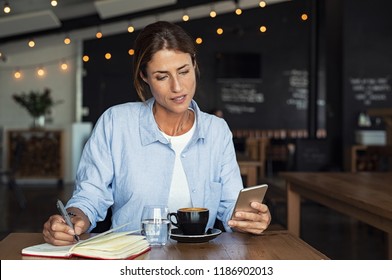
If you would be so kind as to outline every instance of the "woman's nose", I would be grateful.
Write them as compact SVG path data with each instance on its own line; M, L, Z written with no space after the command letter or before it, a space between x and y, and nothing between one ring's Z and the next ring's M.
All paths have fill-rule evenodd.
M178 77L176 76L175 75L172 79L171 90L174 92L180 92L182 90L182 86L180 81Z

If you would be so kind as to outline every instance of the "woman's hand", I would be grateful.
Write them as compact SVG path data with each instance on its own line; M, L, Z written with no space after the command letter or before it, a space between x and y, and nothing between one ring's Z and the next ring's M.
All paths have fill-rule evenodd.
M74 229L70 228L66 223L61 215L53 215L45 222L43 230L43 234L45 242L55 245L70 245L76 242L74 235L79 235L85 232L90 227L90 222L88 218L80 209L76 208L70 208L66 210L75 214L75 216L71 216L71 221L74 225Z
M233 219L228 221L228 225L234 229L232 230L243 232L247 232L255 234L260 234L267 229L271 221L271 215L267 205L260 203L256 202L252 202L251 207L257 211L257 213L247 212L236 212Z

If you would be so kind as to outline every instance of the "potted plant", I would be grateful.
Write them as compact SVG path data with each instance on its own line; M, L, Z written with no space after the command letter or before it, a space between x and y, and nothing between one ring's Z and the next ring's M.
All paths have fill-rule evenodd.
M28 94L23 92L20 94L13 94L13 99L20 105L25 108L28 112L33 118L33 128L43 128L45 124L45 114L49 113L51 108L56 105L62 103L62 100L54 101L51 95L51 90L48 88L44 88L43 92L35 91L30 91Z

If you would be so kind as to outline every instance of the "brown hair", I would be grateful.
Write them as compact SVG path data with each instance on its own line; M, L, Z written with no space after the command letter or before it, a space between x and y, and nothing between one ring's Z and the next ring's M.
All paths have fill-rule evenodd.
M193 65L195 66L196 75L199 76L199 71L196 59L196 47L192 38L179 26L175 24L163 21L159 21L146 26L138 35L135 42L135 51L133 63L134 86L140 99L144 102L151 94L150 89L143 79L141 78L140 73L144 76L147 76L146 70L147 64L152 58L153 55L157 52L164 49L180 51L191 55Z

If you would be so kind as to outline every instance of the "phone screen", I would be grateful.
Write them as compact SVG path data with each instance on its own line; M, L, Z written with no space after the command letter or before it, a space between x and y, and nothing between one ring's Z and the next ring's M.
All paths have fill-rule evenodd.
M232 220L234 218L234 214L238 211L255 212L257 211L251 207L250 204L255 201L261 203L263 200L268 187L269 186L266 184L260 185L252 187L245 188L240 191L236 202L232 216Z

